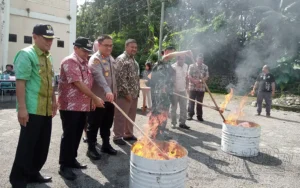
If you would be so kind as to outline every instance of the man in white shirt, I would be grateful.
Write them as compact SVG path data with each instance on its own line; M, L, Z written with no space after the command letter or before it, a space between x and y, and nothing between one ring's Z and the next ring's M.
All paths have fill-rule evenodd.
M185 62L185 56L178 56L177 58L177 62L173 64L172 65L172 69L173 67L175 73L174 86L174 92L180 95L185 96L186 96L187 88L187 78L188 66ZM177 120L176 116L177 106L179 102L180 111L179 126L179 127L185 129L190 129L190 127L185 124L187 117L187 101L185 98L175 95L173 95L172 102L171 110L172 122L172 128L176 128Z

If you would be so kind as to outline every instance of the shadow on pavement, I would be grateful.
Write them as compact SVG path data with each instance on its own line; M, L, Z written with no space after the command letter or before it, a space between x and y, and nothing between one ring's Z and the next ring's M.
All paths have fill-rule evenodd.
M205 121L199 123L210 126L214 128L222 129L222 124L219 124L208 121L205 120Z
M233 175L234 171L228 172L230 171L222 169L231 169L236 164L230 164L229 162L222 160L216 158L219 157L229 158L233 157L224 153L224 156L217 151L221 144L221 139L214 135L207 133L203 133L192 130L185 130L179 129L187 134L182 134L170 131L172 137L173 135L179 143L188 150L188 156L192 159L198 161L203 164L208 168L218 173L227 177L246 180L250 181L255 182L259 182L251 176L250 169L248 169L249 174L251 178L242 176L243 175L234 174ZM196 147L200 147L207 150L211 151L209 155L203 152L197 151ZM211 146L209 146L205 143L211 143Z
M77 176L77 179L73 181L65 180L67 179L62 178L65 183L67 187L73 188L78 187L100 187L98 188L102 187L106 187L99 183L99 182L88 175L82 172L82 170L75 169L74 172Z

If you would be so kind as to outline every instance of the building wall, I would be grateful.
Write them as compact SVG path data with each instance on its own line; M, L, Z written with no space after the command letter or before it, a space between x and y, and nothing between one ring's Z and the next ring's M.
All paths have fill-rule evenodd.
M17 42L8 42L8 56L7 63L13 63L14 57L19 50L32 44L24 43L24 36L32 37L32 31L35 24L41 23L48 24L52 25L56 36L58 36L60 40L64 42L64 47L58 47L58 41L56 38L53 42L52 47L50 51L53 57L54 63L54 68L55 72L59 72L60 64L61 60L66 56L72 51L72 43L76 36L76 0L10 0L10 15L9 34L13 34L17 35ZM71 20L66 17L71 16Z
M15 56L18 51L32 44L28 44L24 43L24 36L27 36L32 37L32 32L34 25L41 22L52 25L53 28L56 36L60 37L59 41L60 40L65 42L64 43L64 47L58 47L58 40L54 39L53 42L52 47L50 51L53 57L54 65L54 69L57 73L58 71L60 66L59 66L62 59L69 54L69 25L65 24L58 23L46 21L30 18L17 16L15 15L11 15L10 18L10 34L16 34L17 36L17 42L9 42L9 48L8 63L13 63L14 56ZM33 38L32 41L33 43Z

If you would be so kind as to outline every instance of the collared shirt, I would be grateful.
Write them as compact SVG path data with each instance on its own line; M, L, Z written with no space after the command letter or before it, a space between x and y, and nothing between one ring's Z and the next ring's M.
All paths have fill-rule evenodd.
M79 81L83 82L88 88L91 88L93 80L92 75L88 67L88 62L80 58L77 54L74 53L64 59L61 63L60 78L58 89L58 102L59 106L58 106L60 110L73 111L81 111L83 112L90 111L90 105L91 99L79 90L73 83Z
M27 110L29 114L32 114L44 116L52 116L52 97L53 93L52 80L54 75L51 56L49 52L43 52L35 45L23 49L17 53L14 60L16 80L26 80L25 97L25 101ZM17 111L18 109L18 101L17 103Z
M188 75L194 79L199 80L201 80L206 77L209 77L208 66L204 64L198 65L197 63L193 63L195 64L190 65L188 71ZM198 91L206 92L205 91L205 86L202 82L199 84L195 84L190 81L189 82L189 90Z
M3 74L7 74L11 76L15 76L15 72L13 71L9 71L7 70L3 72Z
M115 75L115 68L116 64L115 61L112 56L105 57L98 51L90 58L89 63L89 67L92 73L94 81L93 80L92 92L96 95L102 99L107 101L106 96L107 93L112 93L117 94L116 82Z
M178 65L177 61L176 63L172 64L172 68L174 69L175 73L175 82L174 84L176 93L177 92L182 92L186 91L186 87L187 83L186 82L186 78L188 70L188 65L184 63L182 66Z
M138 98L139 94L140 87L139 78L139 66L137 62L135 61L134 57L129 56L125 51L124 53L119 56L116 60L117 66L116 80L117 82L118 96L120 97L124 97L127 95L129 95L134 99Z

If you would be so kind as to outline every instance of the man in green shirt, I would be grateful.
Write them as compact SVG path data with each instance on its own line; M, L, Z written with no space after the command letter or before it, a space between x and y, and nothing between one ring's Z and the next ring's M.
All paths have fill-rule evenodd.
M38 183L43 183L51 181L52 177L45 177L40 174L40 171L46 161L48 153L52 127L52 119L56 114L57 109L55 96L52 85L53 74L52 59L49 51L52 45L53 39L55 38L53 28L49 25L39 24L34 27L33 32L34 45L25 48L18 52L14 60L16 80L16 88L18 119L21 128L19 140L14 162L10 176L10 181L13 187L26 187L27 183L37 182Z

